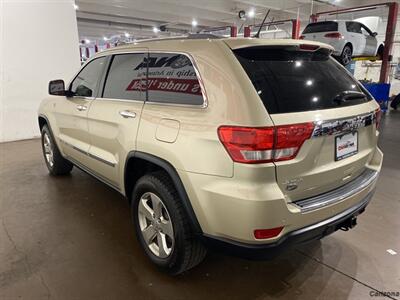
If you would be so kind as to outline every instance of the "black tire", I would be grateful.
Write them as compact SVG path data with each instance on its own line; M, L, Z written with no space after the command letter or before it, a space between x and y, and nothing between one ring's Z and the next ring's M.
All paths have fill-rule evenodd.
M147 255L154 264L162 270L172 275L177 275L194 267L200 263L206 255L207 251L203 245L196 237L193 233L189 224L187 215L183 207L182 202L169 176L164 171L158 171L144 175L138 180L133 191L132 196L131 211L136 233L136 237ZM173 227L174 245L169 255L165 258L161 258L155 255L145 241L139 223L139 203L142 196L147 193L152 193L159 197L167 210Z
M378 60L382 60L383 59L384 49L384 45L381 44L378 49L377 54Z
M45 162L50 174L54 176L63 175L69 174L73 168L73 164L64 158L62 156L52 135L47 125L44 125L41 132L41 141L43 154ZM46 158L45 141L48 137L50 144L49 146L51 150L52 157L52 161L51 163L47 157Z
M339 58L339 62L344 66L347 66L352 60L352 55L353 51L351 46L348 43L343 49L341 54Z

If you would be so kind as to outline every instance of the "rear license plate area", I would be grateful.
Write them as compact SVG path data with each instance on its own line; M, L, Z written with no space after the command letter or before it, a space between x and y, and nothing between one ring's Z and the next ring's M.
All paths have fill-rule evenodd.
M335 137L335 161L339 161L354 155L358 153L358 134L357 130L352 132L346 133Z

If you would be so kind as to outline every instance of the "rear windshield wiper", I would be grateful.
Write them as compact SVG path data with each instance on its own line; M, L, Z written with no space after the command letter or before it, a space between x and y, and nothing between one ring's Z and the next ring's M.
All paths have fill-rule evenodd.
M347 101L355 100L364 99L367 97L364 93L356 91L343 91L334 97L333 102L338 104L339 105Z

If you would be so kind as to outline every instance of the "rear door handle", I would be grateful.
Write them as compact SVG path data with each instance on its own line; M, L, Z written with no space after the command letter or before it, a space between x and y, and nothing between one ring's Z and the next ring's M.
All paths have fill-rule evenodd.
M124 118L134 118L136 117L136 113L128 110L123 110L125 111L120 111L119 114Z
M87 110L87 106L81 105L77 105L76 109L79 111L86 111Z

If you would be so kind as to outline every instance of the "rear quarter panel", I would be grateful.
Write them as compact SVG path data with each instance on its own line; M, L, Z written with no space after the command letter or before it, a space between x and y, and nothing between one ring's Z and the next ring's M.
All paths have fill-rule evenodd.
M217 131L219 126L223 125L252 126L268 126L273 125L247 76L232 52L222 40L212 40L208 42L187 40L182 42L177 49L178 43L162 43L155 49L148 49L159 51L180 52L190 55L197 66L204 88L204 95L207 101L205 107L170 105L147 102L144 107L138 133L137 144L137 150L154 155L170 162L176 169L189 172L228 177L233 177L233 162L219 140ZM156 138L157 131L165 120L173 120L179 122L179 132L175 141L166 142ZM168 129L163 126L163 134L168 135ZM175 126L170 130L177 130Z

